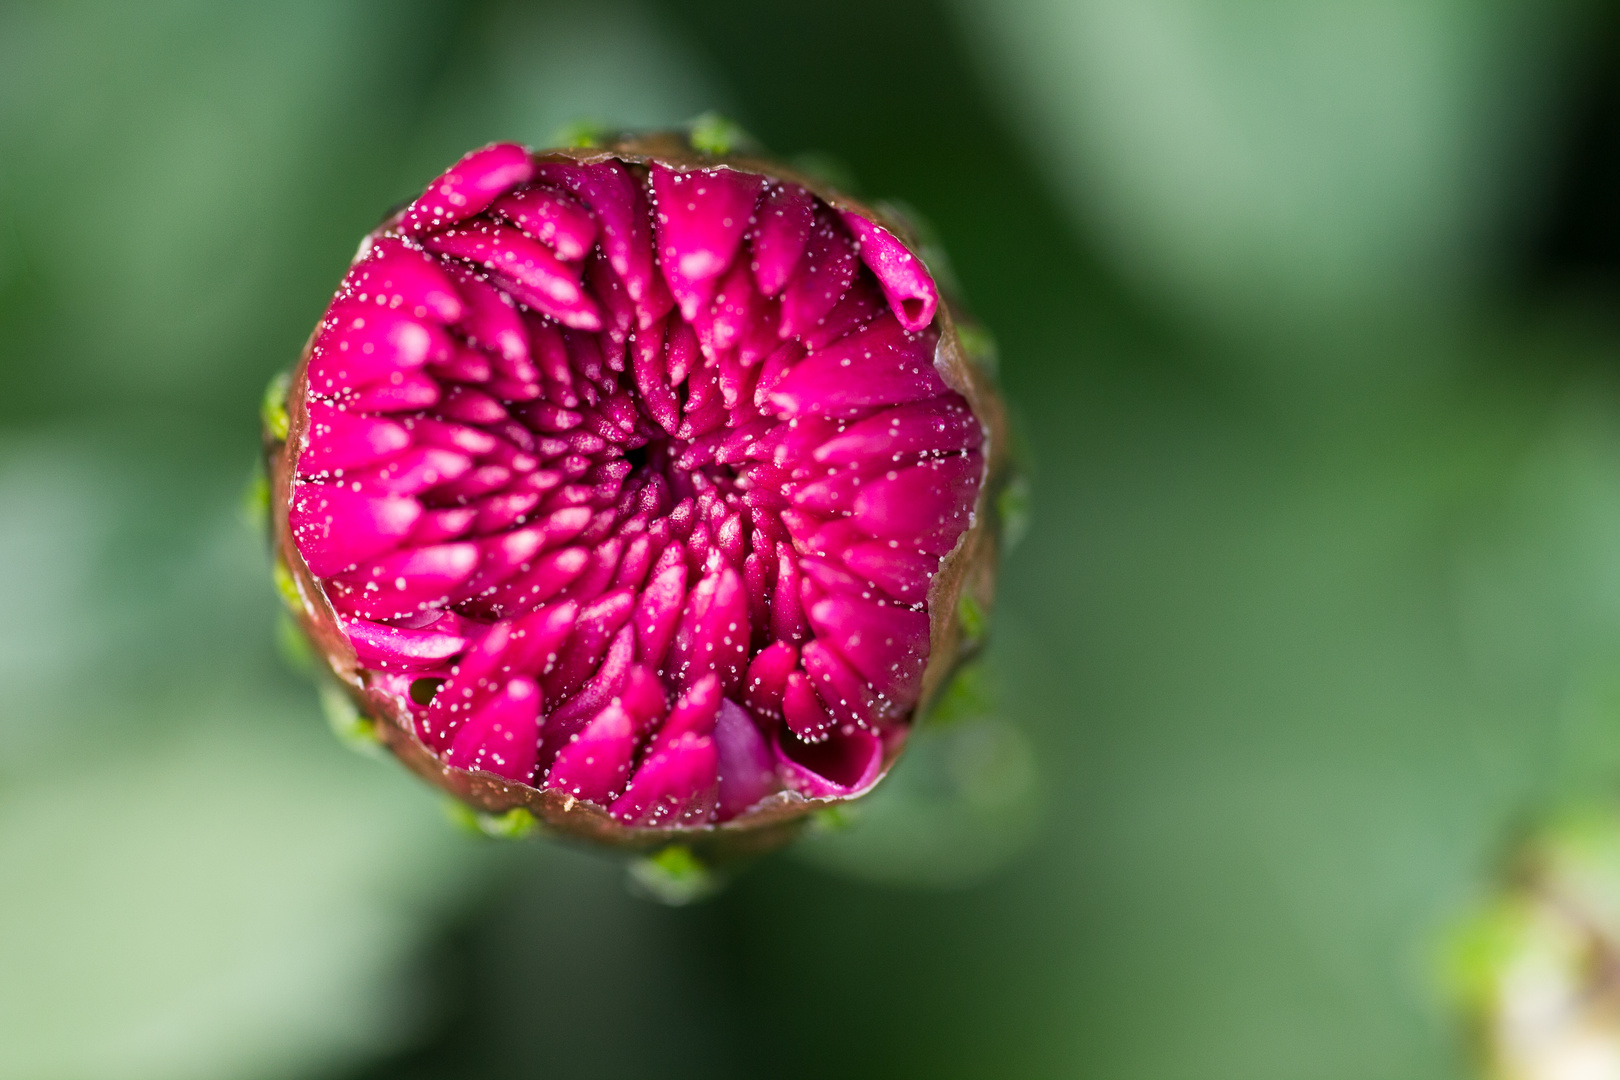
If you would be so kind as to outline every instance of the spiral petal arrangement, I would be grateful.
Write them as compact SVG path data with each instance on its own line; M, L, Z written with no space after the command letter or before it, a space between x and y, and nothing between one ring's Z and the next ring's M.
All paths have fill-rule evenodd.
M393 747L422 772L461 779L454 789L480 806L541 806L552 820L585 806L597 835L780 821L816 804L866 792L894 759L919 700L958 653L954 606L972 559L994 558L991 542L974 543L1000 420L988 384L964 362L933 275L877 214L761 166L625 144L614 151L540 153L503 143L469 153L367 239L312 338L291 390L292 435L273 451L285 555L303 589L307 623L350 688L393 723Z

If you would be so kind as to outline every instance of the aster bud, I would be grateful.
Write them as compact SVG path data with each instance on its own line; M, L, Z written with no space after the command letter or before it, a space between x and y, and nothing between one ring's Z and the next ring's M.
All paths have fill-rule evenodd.
M1003 414L987 368L964 349L958 319L899 221L761 159L717 156L726 143L706 127L700 140L666 133L535 153L509 143L472 151L366 238L277 403L264 408L276 546L296 585L301 625L382 743L411 768L487 817L525 811L551 830L646 852L725 854L766 849L789 838L810 812L869 792L901 753L911 722L980 637L992 590L1008 461Z

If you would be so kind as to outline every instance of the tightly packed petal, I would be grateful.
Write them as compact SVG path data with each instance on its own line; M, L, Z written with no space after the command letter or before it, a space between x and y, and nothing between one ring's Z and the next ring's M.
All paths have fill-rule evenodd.
M916 709L960 656L957 597L995 551L985 506L1001 450L999 408L983 374L966 361L932 275L899 235L870 211L757 163L704 159L661 138L593 152L533 154L507 143L471 152L368 239L317 330L293 385L291 438L273 447L285 555L313 598L304 615L342 678L391 728L390 745L415 767L489 810L521 805L599 839L781 823L820 803L865 793L895 758Z

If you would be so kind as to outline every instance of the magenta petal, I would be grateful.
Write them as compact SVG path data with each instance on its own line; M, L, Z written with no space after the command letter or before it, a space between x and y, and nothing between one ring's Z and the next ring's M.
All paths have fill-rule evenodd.
M489 357L479 349L459 344L448 359L430 362L429 368L431 373L447 381L471 384L480 384L488 382L494 374L494 369Z
M762 200L757 213L757 223L752 236L753 268L760 293L766 296L776 296L788 282L804 251L812 226L815 204L809 192L795 184L772 185Z
M478 497L504 488L511 482L511 473L504 466L484 465L473 469L455 481L441 485L430 494L437 503L452 502L462 506Z
M457 291L436 262L421 251L394 237L383 237L372 242L365 254L351 269L345 280L343 295L362 305L371 305L400 311L419 319L432 318L442 323L455 323L463 317L464 307Z
M392 413L417 411L432 407L440 398L439 385L435 380L419 372L394 372L383 381L370 383L355 390L344 391L337 399L347 408L356 412Z
M747 711L729 699L721 703L713 734L717 752L719 781L716 818L722 821L735 817L778 789L779 785L769 745Z
M613 579L624 548L623 538L613 537L591 550L590 559L583 575L571 584L565 595L588 600L602 594Z
M605 707L559 750L546 775L545 786L586 801L605 804L621 789L628 776L639 735L638 724L619 702L613 702Z
M594 214L601 229L601 243L614 269L625 282L632 299L639 302L647 293L654 274L651 231L636 182L617 161L587 165L559 162L543 162L535 169L538 177L569 192L586 204Z
M560 261L548 248L514 228L480 219L428 237L424 242L431 251L472 261L486 268L515 298L569 326L595 331L602 327L599 309L580 284L576 272Z
M603 332L599 338L603 353L603 360L608 370L618 372L625 370L625 351L630 332L637 324L636 309L623 282L613 270L609 261L599 254L585 265L586 280L603 313Z
M558 434L577 428L583 421L584 417L579 412L563 408L549 402L541 402L519 410L520 415L539 432Z
M766 405L770 393L802 359L805 354L804 346L796 340L785 342L767 356L763 362L753 396L753 403L758 406Z
M680 404L674 390L670 387L665 366L664 327L661 322L636 331L631 347L633 375L637 388L648 414L668 433L673 435L680 423Z
M645 827L675 825L692 826L706 823L714 814L720 784L717 772L718 761L715 740L707 735L686 733L666 746L650 752L621 796L611 806L612 815L627 824Z
M473 504L477 512L475 529L480 535L507 531L527 521L530 513L541 501L542 493L534 491L519 491L492 495Z
M498 618L508 618L533 610L559 594L584 571L589 562L589 553L585 548L572 547L545 553L535 558L530 567L494 587L475 607Z
M814 459L825 464L851 464L871 459L897 460L897 455L953 453L977 447L982 441L982 429L963 401L953 396L898 406L857 422L816 449Z
M546 688L549 695L556 699L566 698L583 686L597 669L619 629L630 619L635 598L626 591L607 595L581 608L570 643L563 649L556 666L547 678Z
M680 620L685 601L687 569L683 563L655 573L652 581L638 599L634 615L638 641L637 656L638 662L663 672L663 662Z
M656 199L657 251L664 276L686 320L693 320L712 295L717 280L731 264L752 221L753 207L766 183L762 177L725 168L703 169L681 173L655 163L650 170Z
M300 476L326 475L338 470L361 468L383 461L407 447L412 438L406 427L392 420L356 414L319 401L311 401L308 408L309 420L307 445L299 459L298 472Z
M812 351L819 350L866 325L888 310L887 303L880 290L865 278L857 278L841 300L816 326L804 332L800 339L805 346Z
M833 728L834 723L806 675L801 671L794 671L787 676L783 697L783 713L787 726L799 740L816 741L824 739Z
M805 253L797 272L782 292L781 323L779 331L784 337L805 333L820 323L833 309L855 280L857 260L854 244L839 219L831 212L818 208Z
M804 483L790 485L791 498L795 506L820 515L845 514L852 508L856 493L866 480L851 469Z
M410 417L401 421L414 440L426 444L456 450L469 455L478 456L490 453L496 448L497 438L488 433L470 426L448 423L426 417Z
M909 331L919 331L931 322L938 307L939 295L935 282L921 262L892 233L862 216L849 211L841 211L843 220L858 240L862 260L876 275L897 319Z
M619 696L635 667L635 629L621 626L608 647L608 652L596 666L596 672L579 690L552 713L546 726L546 738L571 732Z
M929 585L939 566L939 557L908 548L890 545L898 542L873 540L851 545L842 552L841 560L851 572L877 585L890 595L907 603L920 604L926 600Z
M450 388L436 408L439 415L448 419L474 425L492 425L500 423L508 418L508 413L498 400L481 391L463 386Z
M418 734L430 748L443 752L448 747L461 727L505 681L506 677L514 673L525 674L527 670L512 665L508 654L512 636L511 627L497 623L481 636L451 669L450 676L439 688L417 722Z
M832 559L825 556L807 555L800 558L799 565L806 579L805 602L807 608L827 594L867 599L873 597L869 584ZM815 535L819 537L837 526L846 526L850 524L847 520L841 520L818 531Z
M408 535L423 511L414 499L376 495L333 486L310 484L295 484L289 516L290 531L311 572L320 577L329 577L392 549Z
M425 193L412 203L403 216L399 228L408 235L417 235L442 228L481 212L506 191L529 180L535 170L527 152L522 146L508 143L490 145L469 153L429 185Z
M789 416L811 413L846 416L868 406L897 404L933 398L949 392L933 365L934 336L930 333L912 336L887 314L861 330L809 356L792 369L770 393L769 400Z
M543 529L545 533L545 540L543 546L548 548L575 539L585 530L591 519L590 508L580 507L558 510L551 513L533 527Z
M681 320L672 320L667 329L665 345L665 364L670 387L678 386L702 360L696 335L689 324Z
M861 794L877 782L882 770L882 740L874 733L858 727L847 730L840 729L823 742L808 744L794 738L778 735L773 746L777 763L787 786L810 798L851 797Z
M739 684L746 664L749 635L746 593L739 575L729 567L725 567L701 580L690 594L665 665L680 686L689 686L712 671L720 676L722 688L728 691Z
M739 259L722 277L709 310L699 313L697 324L701 344L706 334L708 341L705 352L712 356L728 355L739 343L751 324L760 300L754 289L753 278L746 263ZM728 405L734 402L728 399Z
M468 642L461 636L432 628L408 629L362 619L340 617L339 623L353 646L362 665L379 667L385 670L421 670L437 667L464 649Z
M788 676L795 670L798 662L798 650L786 641L775 641L757 654L749 666L744 683L744 700L749 707L764 716L779 717L782 713L782 702Z
M464 537L472 530L477 512L473 508L458 507L426 511L411 532L408 541L409 545L416 546L439 543Z
M351 303L332 308L312 349L309 369L310 385L316 393L331 394L369 382L383 380L396 373L425 366L430 359L450 357L453 344L440 328L403 312Z
M874 724L882 713L890 712L891 699L880 699L866 679L826 642L818 639L807 643L801 651L801 662L811 684L818 694L828 714L841 726L868 726Z
M415 495L460 478L472 468L472 459L455 451L430 446L410 448L380 466L352 475L349 479L349 486L370 492L393 495Z
M983 465L980 455L973 452L949 458L932 459L874 480L860 490L855 501L854 519L866 532L883 537L918 538L942 531L958 536L971 522L971 511Z
M639 297L631 295L635 302L638 327L647 327L665 318L675 307L675 300L661 274L649 269L649 274Z
M543 546L544 535L542 530L531 528L510 531L477 541L479 555L477 570L450 593L452 602L457 603L477 597L487 597L497 586L530 567Z
M525 320L530 336L531 354L541 374L548 382L564 386L570 386L574 377L569 364L566 345L560 332L556 326L531 315Z
M651 730L669 711L663 684L651 670L638 664L632 666L619 692L621 702L643 732Z
M851 545L870 538L855 523L846 518L839 517L830 520L811 535L805 546L806 552L834 562L839 562L841 553Z
M560 738L574 731L584 722L618 697L634 667L634 633L631 627L623 626L617 632L587 682L558 707L548 719L546 728L547 742L555 746L560 744Z
M477 596L486 596L497 586L530 565L538 546L533 542L532 534L522 531L511 531L479 542L480 557L477 571L451 593L453 603Z
M564 602L528 614L515 620L512 625L508 658L513 670L540 676L552 670L558 660L561 648L569 636L577 619L579 608L575 602Z
M520 783L531 783L536 763L538 744L538 716L542 701L541 692L532 680L516 677L474 714L457 734L445 758L447 764L457 768L486 771Z
M917 699L929 646L929 620L925 613L844 596L829 596L811 605L807 614L820 642L833 647L882 696L909 704Z
M695 681L676 701L658 735L657 745L668 743L678 736L689 733L706 734L712 730L722 704L721 687L718 677L711 673Z
M339 609L371 619L392 619L408 616L448 602L450 592L475 571L479 557L476 545L465 543L452 543L397 552L339 575L328 582L328 592Z
M582 260L589 252L597 236L597 224L588 211L563 193L547 187L536 185L506 195L492 203L491 211L514 224L527 234L552 248L561 259L572 262Z
M780 302L775 298L766 298L756 295L748 324L737 344L737 361L746 368L755 368L762 360L779 347Z
M459 264L447 264L448 269L465 304L465 314L458 328L472 344L488 350L510 362L527 362L529 358L529 334L521 315L500 290Z

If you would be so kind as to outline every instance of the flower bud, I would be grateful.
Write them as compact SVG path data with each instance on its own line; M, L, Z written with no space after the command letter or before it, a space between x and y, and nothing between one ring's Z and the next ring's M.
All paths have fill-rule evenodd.
M1505 1080L1560 1080L1571 1077L1609 1077L1620 1075L1620 912L1620 808L1608 799L1565 810L1519 841L1510 861L1508 879L1452 932L1445 970L1452 994L1468 1022L1485 1074Z
M867 793L899 755L912 720L976 641L991 599L999 526L994 510L1008 471L1004 419L987 370L964 350L956 319L901 223L763 160L703 154L678 135L656 135L538 154L504 143L471 152L366 238L292 375L283 410L266 430L278 553L297 582L302 626L389 749L414 770L486 815L525 809L554 830L639 850L757 851L785 840L809 811Z

